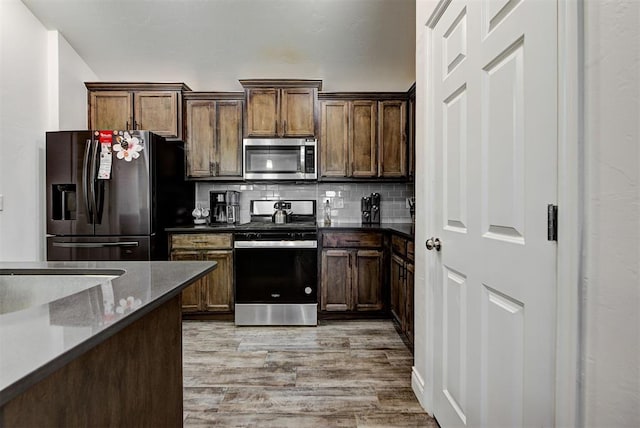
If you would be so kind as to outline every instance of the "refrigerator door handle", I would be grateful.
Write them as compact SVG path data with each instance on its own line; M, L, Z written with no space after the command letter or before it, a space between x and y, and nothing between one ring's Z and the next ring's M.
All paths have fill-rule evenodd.
M134 241L110 242L55 242L55 241L51 244L55 247L68 248L94 248L117 247L138 247L140 242Z
M102 198L102 186L98 190L97 169L97 161L99 142L92 142L91 161L91 166L90 173L91 177L90 184L91 182L92 206L92 211L94 214L94 223L99 224L101 223L102 211L102 205L98 205L98 198Z
M93 179L91 179L91 184L89 181L90 169L89 163L92 145L92 141L90 139L86 139L85 150L83 162L82 177L82 188L84 199L85 207L89 221L89 224L93 224L93 211L92 206L93 194L89 194L93 189L92 183Z

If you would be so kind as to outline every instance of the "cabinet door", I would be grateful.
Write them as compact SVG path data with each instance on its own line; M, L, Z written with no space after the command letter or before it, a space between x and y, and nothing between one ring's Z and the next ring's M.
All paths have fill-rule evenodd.
M203 279L200 279L189 286L182 291L182 312L196 312L201 310L201 304L202 300L201 296ZM171 261L195 261L200 260L200 252L194 251L177 250L171 252L170 257Z
M406 143L406 101L382 101L378 103L378 125L379 159L378 163L379 169L379 176L384 177L406 177L406 154L407 150Z
M405 298L406 302L406 309L404 321L404 330L407 337L411 343L414 343L414 264L410 263L407 263L406 268L406 289L406 294Z
M381 251L375 250L359 250L354 252L355 256L354 278L352 284L354 296L353 297L354 304L353 309L357 311L378 311L383 309L382 289L383 275L383 256Z
M377 105L376 101L354 101L351 103L350 116L351 120L350 127L350 142L349 146L350 168L350 176L359 178L366 177L376 177L378 172L377 157L377 141L376 137Z
M134 129L149 130L166 138L180 138L181 134L178 125L178 93L174 91L143 91L134 93Z
M215 175L221 177L242 177L242 101L238 100L230 100L228 101L216 101L216 108L215 119L216 127L216 149L214 162L216 167Z
M124 91L94 91L90 93L90 115L89 128L92 130L117 130L134 129L132 109L132 93Z
M281 104L281 118L282 124L281 135L288 137L311 137L315 136L315 121L314 117L315 111L315 104L314 89L306 88L289 88L287 89L282 89Z
M402 298L403 294L404 281L403 274L404 261L399 257L393 253L391 260L390 303L391 314L402 327L403 324L404 312L403 302Z
M351 255L349 251L343 250L323 250L322 254L321 295L321 310L326 311L345 311L351 309L351 284L352 280Z
M216 269L205 277L203 284L203 301L204 310L212 312L230 312L234 310L233 301L233 260L232 251L218 251L210 250L204 252L204 260L216 261L218 264Z
M246 131L248 136L253 137L266 137L278 135L279 128L278 124L279 118L278 112L279 108L278 97L279 93L278 89L272 88L249 88L247 91L247 122Z
M214 131L215 103L212 101L187 101L186 106L186 136L187 158L187 175L190 177L211 177L213 172L211 167L213 162L214 142Z
M324 177L346 177L348 173L348 150L349 132L348 128L349 102L345 101L321 101L321 130L320 145L321 149L320 168L320 175Z

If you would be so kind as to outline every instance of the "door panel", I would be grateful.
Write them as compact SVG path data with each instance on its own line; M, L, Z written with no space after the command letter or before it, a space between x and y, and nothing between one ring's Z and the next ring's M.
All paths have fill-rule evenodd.
M353 280L354 304L354 310L359 311L375 311L383 309L382 288L382 252L375 250L359 250L354 253L356 262L355 277Z
M202 285L205 279L199 279L184 289L181 294L182 312L196 312L202 309ZM175 261L196 261L201 260L201 255L199 251L177 250L179 251L172 251L170 255L170 260Z
M89 203L90 192L89 187L89 176L85 176L83 172L85 168L89 171L89 156L91 152L91 142L93 137L90 131L84 132L49 132L46 136L46 186L47 208L47 233L54 235L94 235L93 219L90 212Z
M303 88L292 88L288 89L282 89L282 101L281 112L282 130L279 134L289 137L313 137L315 134L314 109L314 90Z
M211 166L213 161L214 143L214 135L215 123L214 119L215 105L214 101L187 101L186 119L187 121L186 131L187 161L187 174L191 177L208 177L212 175Z
M483 374L481 394L486 398L487 419L497 426L525 426L522 404L524 397L524 384L523 380L524 364L524 304L510 298L483 284L482 297L482 305L481 358L485 365L482 369ZM504 402L510 402L509 408L504 408Z
M233 251L210 251L204 252L204 260L212 261L216 261L218 264L216 269L205 277L203 281L203 300L204 310L215 312L229 312L233 310L233 276L231 271L233 264L232 260L233 256Z
M447 98L443 104L443 124L445 132L443 142L443 154L444 158L442 164L443 174L445 178L443 192L443 204L445 224L443 225L445 229L462 233L467 233L467 135L466 128L467 100L466 85L463 85Z
M91 116L90 120L89 129L96 130L100 130L133 129L133 111L132 104L133 98L131 93L126 91L92 91L90 95Z
M263 88L253 89L247 89L247 125L246 129L247 135L252 137L269 136L273 136L277 135L279 128L277 122L279 118L278 111L279 104L278 101L278 90L271 88Z
M322 283L321 310L326 311L345 311L351 309L351 281L352 283L351 255L349 251L345 250L323 250L322 255Z
M151 131L166 138L176 138L179 136L178 121L178 93L174 91L141 91L134 93L134 105L135 111L134 120L135 120L133 129Z
M348 166L349 120L349 103L345 101L321 101L321 134L320 145L321 149L320 170L321 177L347 177L348 173Z
M377 177L377 138L376 129L377 103L374 101L352 101L350 109L351 113L350 134L350 144L349 144L351 164L351 175L354 177Z
M466 403L468 399L466 389L468 380L467 379L466 359L467 353L467 329L466 316L467 294L467 282L464 276L449 269L445 265L443 274L445 281L443 292L443 316L442 335L443 339L442 352L442 390L449 404L459 419L459 423L466 424L467 417L466 412L468 411Z
M217 167L216 175L222 177L242 177L242 101L217 101L216 106L216 143L217 147L215 159Z
M144 132L139 134L143 148L139 153L139 157L130 161L119 159L113 153L111 177L109 180L96 180L96 216L95 235L148 235L152 233L151 217L150 166L151 152L153 148L148 138L149 134ZM97 163L99 158L99 152L96 158Z
M525 150L524 133L524 97L523 42L521 38L517 43L493 58L489 65L483 69L482 78L483 106L482 125L487 137L482 139L482 231L485 237L491 239L500 239L524 244L524 197Z
M434 159L432 180L427 186L434 197L430 203L434 208L430 235L441 239L442 250L427 253L434 285L434 347L443 351L434 355L434 413L441 426L552 426L554 418L555 282L556 245L546 239L546 206L557 201L557 117L556 2L548 0L492 1L453 0L429 20L431 59L427 75L432 113L426 126L433 131L432 145L428 155Z

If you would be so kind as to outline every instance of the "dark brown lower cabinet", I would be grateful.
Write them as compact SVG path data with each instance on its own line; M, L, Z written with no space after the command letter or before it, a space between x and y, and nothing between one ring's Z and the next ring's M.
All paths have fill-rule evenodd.
M321 311L332 312L368 312L381 311L385 308L383 295L384 273L384 254L381 247L383 239L379 233L361 237L348 232L334 232L323 234L323 241L324 245L321 257ZM373 244L374 248L353 248L361 245L365 246ZM342 248L331 248L342 245L346 246Z
M215 270L182 291L182 313L231 313L234 309L233 280L233 255L231 234L173 234L170 238L171 245L170 260L198 260L215 261L219 264Z
M392 244L393 252L391 257L390 278L390 311L392 316L398 324L402 332L406 336L410 343L414 343L414 279L413 242L401 237L395 236L392 237Z

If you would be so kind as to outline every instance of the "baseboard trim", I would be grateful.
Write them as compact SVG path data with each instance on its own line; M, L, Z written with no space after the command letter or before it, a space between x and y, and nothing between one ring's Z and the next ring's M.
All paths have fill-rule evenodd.
M431 416L434 416L430 411L426 405L426 402L424 394L425 392L425 386L424 381L414 366L412 369L411 383L412 389L422 408Z

